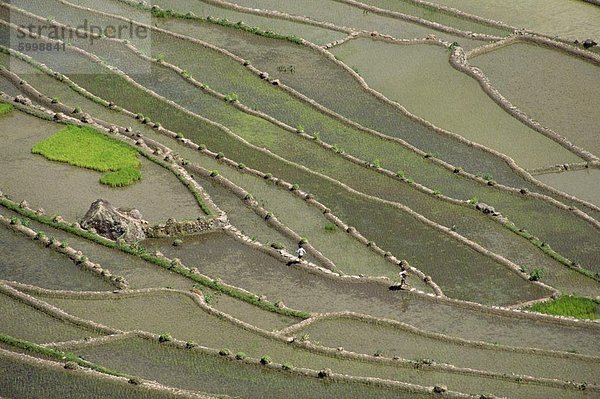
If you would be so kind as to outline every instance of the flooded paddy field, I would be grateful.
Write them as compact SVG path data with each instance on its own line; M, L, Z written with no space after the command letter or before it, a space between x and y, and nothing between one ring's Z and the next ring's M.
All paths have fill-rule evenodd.
M430 359L436 362L478 369L485 368L500 372L514 372L518 374L577 381L593 381L597 379L598 359L569 358L566 354L557 356L516 351L491 347L484 347L463 342L451 341L441 341L438 337L428 336L390 325L347 318L317 320L305 328L292 333L297 336L308 334L310 340L329 347L342 347L349 351L368 354L380 353L386 357L398 356L409 359ZM364 339L367 335L371 339Z
M47 314L33 308L22 302L7 295L0 294L0 307L2 311L2 325L0 329L0 334L6 335L38 343L45 343L84 339L88 337L98 337L98 333L55 318Z
M516 1L505 2L500 8L493 1L461 0L433 0L432 3L452 7L470 14L490 19L502 21L508 24L519 28L524 27L531 30L553 36L558 36L571 41L576 40L582 41L588 38L593 38L597 40L600 36L599 22L600 18L594 5L584 1L571 1L565 2L557 0L544 1L540 0Z
M597 303L600 292L600 220L595 119L597 61L591 40L594 28L572 22L552 27L550 20L594 22L588 3L549 4L526 18L508 13L509 6L413 0L320 1L222 0L129 1L53 0L41 2L20 1L0 4L0 210L0 378L0 396L10 398L206 398L213 397L486 398L595 398L600 393ZM124 144L134 149L142 179L119 189L102 184L102 164L123 165L113 148ZM41 24L69 35L60 51L34 51L62 43L24 31ZM151 34L112 38L111 29L122 25ZM51 147L66 132L87 132ZM559 145L549 128L577 146ZM518 9L531 10L536 1L526 1ZM107 145L88 144L89 134ZM535 312L550 306L556 316Z
M513 104L533 118L566 138L574 144L590 151L596 155L600 154L600 144L598 138L598 119L596 111L600 105L600 89L595 85L590 83L599 79L598 65L561 51L542 46L522 43L515 43L471 59L471 63L481 68L491 81Z
M112 188L102 185L97 181L101 175L97 172L47 160L41 156L32 154L31 149L33 145L59 131L64 126L19 112L15 112L0 120L1 138L4 144L0 150L0 164L5 174L2 183L3 192L18 201L25 199L34 206L43 207L48 213L57 214L72 222L80 220L84 215L92 202L99 198L103 198L120 207L137 208L147 220L155 222L165 221L170 217L182 219L195 218L201 215L201 211L195 202L193 197L170 172L145 159L140 159L142 164L141 168L144 178L137 183L126 188ZM164 191L164 193L147 202L136 201L136 198L143 198L149 195Z
M3 260L0 264L0 279L31 284L51 289L78 290L84 291L89 290L106 291L113 290L115 287L88 271L83 270L80 266L66 256L48 248L44 248L44 245L10 229L2 224L0 228L0 243L2 247ZM0 214L4 214L4 208L0 208Z

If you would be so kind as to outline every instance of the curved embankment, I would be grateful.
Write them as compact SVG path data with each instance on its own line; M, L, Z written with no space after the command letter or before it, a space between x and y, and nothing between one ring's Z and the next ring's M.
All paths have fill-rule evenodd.
M197 165L192 164L176 155L167 147L148 138L141 138L131 131L127 133L127 129L113 125L98 119L93 121L114 134L118 132L135 140L137 145L148 145L153 154L157 154L178 163L192 173L196 173L215 180L232 192L248 205L261 217L283 234L298 242L302 240L300 236L282 223L254 200L247 191L220 176ZM240 171L265 179L269 179L321 211L326 219L336 224L341 230L346 231L349 235L367 248L388 261L391 265L398 266L401 261L367 240L355 229L351 228L332 213L323 205L309 195L291 184L279 179L271 177L264 173L247 167L242 167L238 163L191 142L182 137L179 141L183 144L203 154L226 163ZM26 93L45 105L66 113L72 109L44 96L16 75L6 70L2 70L1 73L12 80L16 84ZM424 281L439 295L443 295L441 289L432 280L419 270L409 265L404 261L405 266L419 278ZM335 269L335 265L314 248L310 243L305 243L306 248L324 265L330 269ZM177 134L161 127L159 131L169 137L176 138ZM135 115L123 109L119 110L134 119ZM213 208L219 209L208 197Z
M0 214L0 223L12 230L19 233L32 240L37 241L46 247L66 256L78 266L85 270L89 271L99 277L107 281L119 289L124 289L128 288L129 284L123 277L113 275L110 271L103 268L100 264L92 262L81 252L69 246L68 243L62 243L39 233L32 229L23 225L17 220L13 220L5 217ZM55 219L60 220L60 217L55 217ZM0 192L0 197L3 195Z
M227 316L206 306L201 297L193 293L180 292L166 289L142 290L131 292L121 292L116 298L114 294L94 293L79 293L45 290L30 286L21 286L19 288L31 294L59 298L80 298L114 300L118 298L130 298L149 295L160 292L182 295L192 299L203 311L222 319L226 318L228 322L244 329L268 338L274 342L279 342L305 350L318 356L325 356L384 365L387 364L402 368L414 369L416 365L414 361L399 359L387 359L375 356L358 354L330 348L324 348L306 341L292 340L276 333L269 333ZM538 389L542 390L541 386L568 389L577 389L578 385L570 382L566 382L555 379L541 378L519 375L508 377L502 374L466 368L455 367L447 364L432 364L426 367L432 372L440 372L461 375L468 375L507 381L540 385ZM16 292L8 287L4 290L25 301L29 300L29 295ZM588 385L587 390L595 390L596 386ZM86 321L75 317L73 321L85 322ZM182 347L191 345L181 343ZM348 380L352 380L361 377L355 377ZM101 343L107 339L100 339ZM102 326L96 323L91 325ZM51 305L48 310L52 312Z
M530 183L533 183L535 187L545 190L549 187L533 178L529 173L515 164L510 158L498 153L493 154L501 158L510 165L512 169L514 169L521 178ZM446 165L448 169L453 170L461 175L462 175L474 178L484 185L489 183L482 178L471 175L455 168L450 165ZM586 205L585 203L572 197L568 197L563 195L564 194L557 190L549 190L547 192L560 197L571 200L581 205ZM104 12L84 7L74 5L64 0L59 0L64 4L97 13L101 15L110 15L114 17L119 17ZM457 135L452 136L474 148L479 148L479 145L468 141ZM264 74L264 72L258 71L247 62L237 56L239 62L252 69L258 74ZM338 64L342 65L349 72L354 75L355 78L362 80L362 78L348 67L341 62L336 60ZM512 192L517 194L520 190L500 185L495 186L500 189L506 188ZM178 14L174 12L169 12L167 16L179 17L189 19L190 17ZM278 80L278 87L284 90L291 89ZM445 164L444 162L433 158L430 159L433 161L440 164ZM304 100L309 102L314 105L314 101L305 97ZM442 130L444 129L439 129L438 133L451 133ZM542 195L538 198L547 199L548 195ZM304 44L310 47L312 46L309 42L304 41ZM140 6L137 4L132 4L130 1L125 3L136 6ZM328 110L324 109L320 111L332 113ZM533 193L534 197L539 195L537 193ZM445 42L446 47L450 45ZM289 92L293 94L293 89ZM422 122L427 124L426 120ZM226 51L220 49L221 52ZM327 53L332 58L331 54ZM202 20L204 19L200 18L198 19ZM367 88L366 84L364 84Z

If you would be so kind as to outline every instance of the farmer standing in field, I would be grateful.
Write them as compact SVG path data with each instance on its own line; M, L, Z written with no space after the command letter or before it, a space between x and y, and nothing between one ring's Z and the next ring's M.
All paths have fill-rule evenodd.
M306 250L303 248L301 244L299 244L299 246L296 252L297 252L297 256L299 261L301 261L306 254Z

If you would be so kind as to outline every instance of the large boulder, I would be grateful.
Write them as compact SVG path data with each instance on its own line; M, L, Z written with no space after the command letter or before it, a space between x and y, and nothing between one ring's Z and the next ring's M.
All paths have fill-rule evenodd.
M81 227L88 230L93 229L100 235L106 238L113 240L121 239L129 243L139 242L146 238L144 225L148 224L141 218L141 214L136 209L130 210L116 208L107 201L98 198L91 206L83 218L80 223Z

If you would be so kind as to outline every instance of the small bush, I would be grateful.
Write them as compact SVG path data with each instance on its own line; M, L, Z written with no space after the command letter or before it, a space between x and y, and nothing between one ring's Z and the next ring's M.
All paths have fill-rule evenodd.
M266 179L271 179L273 177L272 173L266 173L264 177Z
M405 171L400 170L400 172L399 170L396 174L397 177L401 178L405 178L406 174L405 176Z
M59 102L59 98L58 97L54 97L51 99L51 103L55 104Z
M216 154L216 159L221 159L225 157L224 153L222 152L220 152Z
M13 215L10 219L10 224L12 225L16 225L20 224L20 219L18 217L14 216Z
M544 275L545 271L544 269L540 268L534 268L530 273L530 275L529 280L534 281L538 281L542 279Z
M238 166L238 168L243 170L244 168L245 170L246 166L244 163L239 163Z
M293 184L291 188L290 189L291 191L295 191L299 190L299 185L297 184Z
M239 100L238 94L234 93L229 93L231 94L226 95L224 99L227 102L231 103L238 102Z
M272 360L270 356L266 355L265 355L261 357L260 362L261 364L266 365L272 363Z
M480 202L479 201L478 197L473 197L468 200L468 203L472 205L475 205Z
M282 369L285 370L291 370L293 367L293 365L289 363L286 362L282 364Z
M236 352L235 358L238 360L243 360L247 358L247 357L246 353L242 352L238 352L237 354Z
M191 349L198 346L198 344L194 342L190 341L186 342L186 349Z
M305 131L305 129L303 125L302 124L298 124L296 128L296 131L299 133L304 133Z
M271 244L271 247L275 249L280 250L284 249L286 247L281 243L279 242L275 242Z
M185 135L184 137L183 133L178 132L177 134L176 132L176 138L179 139L185 138Z
M159 342L161 343L168 342L172 340L172 338L171 334L167 333L162 333L164 334L159 335Z
M220 174L218 170L213 170L210 172L210 176L213 177L219 176L219 174Z
M43 238L46 237L45 233L42 231L38 231L36 234L35 239L38 240Z
M372 164L374 168L381 168L381 161L379 159L375 159Z

